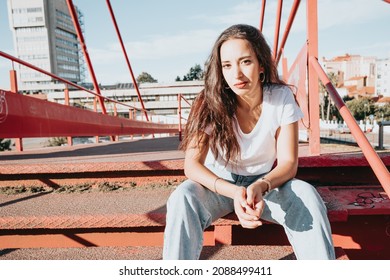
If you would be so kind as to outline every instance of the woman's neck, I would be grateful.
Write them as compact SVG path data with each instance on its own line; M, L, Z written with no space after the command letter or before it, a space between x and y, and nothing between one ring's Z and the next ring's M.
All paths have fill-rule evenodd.
M261 88L259 92L258 90L256 93L249 96L248 95L244 96L238 96L238 108L236 109L246 112L250 112L257 111L260 106L261 106L263 100L263 96Z

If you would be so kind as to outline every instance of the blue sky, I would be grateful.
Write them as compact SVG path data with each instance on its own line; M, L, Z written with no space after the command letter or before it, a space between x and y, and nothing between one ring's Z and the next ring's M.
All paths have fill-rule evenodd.
M169 0L164 1L156 0L110 0L130 59L135 76L144 71L149 73L160 82L171 82L178 76L183 77L194 64L203 65L216 38L222 30L233 24L240 23L247 23L255 26L259 25L261 0L199 0L195 1ZM380 0L318 0L319 42L319 57L330 58L347 53L383 58L390 57L390 5ZM132 81L124 60L105 0L73 0L74 4L84 12L85 36L88 49L98 81L103 84ZM285 54L290 66L305 41L306 22L306 1L302 0L285 49ZM14 55L13 42L8 23L6 0L0 0L0 50ZM263 32L272 48L275 23L276 0L268 0ZM12 68L12 64L0 56L0 89L9 89L8 71ZM281 30L282 36L293 0L284 0Z

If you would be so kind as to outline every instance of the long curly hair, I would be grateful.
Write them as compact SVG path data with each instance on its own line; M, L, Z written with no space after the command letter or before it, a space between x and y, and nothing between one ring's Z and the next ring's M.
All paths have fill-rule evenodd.
M286 84L279 78L276 66L273 59L270 48L262 34L258 29L252 26L244 24L238 24L228 28L220 34L213 47L210 55L205 64L205 86L194 101L186 126L184 137L180 147L181 149L185 150L192 147L190 145L198 145L205 138L205 131L210 131L208 142L209 146L215 157L218 157L218 149L223 152L226 163L232 159L238 159L240 152L240 148L234 132L233 118L237 108L237 96L227 85L223 77L222 70L222 65L220 57L220 49L223 43L231 39L244 39L248 41L252 47L260 64L264 68L265 79L262 85L264 87L273 84Z

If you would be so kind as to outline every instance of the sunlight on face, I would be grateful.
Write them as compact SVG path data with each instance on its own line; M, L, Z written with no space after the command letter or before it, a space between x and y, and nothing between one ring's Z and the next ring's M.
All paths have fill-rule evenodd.
M249 95L258 93L260 89L259 75L262 70L260 66L254 51L248 41L243 39L230 39L222 44L220 51L220 55L222 66L222 72L225 80L230 88L238 95Z

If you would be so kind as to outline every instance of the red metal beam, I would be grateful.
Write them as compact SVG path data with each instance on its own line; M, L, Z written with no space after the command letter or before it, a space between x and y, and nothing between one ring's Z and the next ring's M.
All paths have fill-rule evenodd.
M291 27L293 23L298 9L300 4L300 0L295 0L292 7L283 37L281 43L279 50L276 57L276 64L278 64L282 54L284 50L284 47L286 43Z
M263 30L264 18L265 12L266 0L262 0L262 5L260 15L260 23L259 28L261 32Z
M4 115L0 115L0 138L43 137L76 136L110 135L148 134L159 133L178 133L178 125L159 124L126 119L97 113L78 108L55 103L23 95L17 94L7 91L0 90L1 104L7 110L0 110Z
M18 93L17 74L15 70L10 70L10 82L11 92L18 94ZM23 139L21 138L16 138L15 141L16 150L20 152L23 151Z
M20 64L35 70L39 72L49 76L66 84L78 89L89 93L98 97L98 94L79 85L62 78L42 69L35 66L31 64L19 59L1 51L0 52L0 56L4 57L14 62L16 62ZM132 108L136 110L140 110L140 109L130 105L123 103L121 103L116 100L101 96L99 96L106 100L111 102L120 104L126 107L128 107Z
M273 49L274 58L276 58L277 54L278 45L280 28L281 17L283 4L283 0L278 0L277 13L275 26L274 43L274 51Z
M310 63L314 69L318 74L320 79L325 86L327 90L344 120L349 128L350 128L351 132L366 158L378 179L388 196L390 196L390 174L387 168L383 162L373 148L363 132L350 112L342 99L335 88L330 81L325 72L322 68L318 61L316 57L311 56L309 59Z
M124 45L120 31L111 5L110 0L106 0L107 5L112 19L114 24L115 29L123 51L130 74L139 99L141 104L142 110L144 114L147 121L149 121L148 115L143 102L133 71Z
M308 66L308 75L309 117L310 121L309 128L309 145L310 149L309 151L311 155L320 155L320 139L319 116L319 92L318 77L317 73L313 68L313 67L310 63ZM307 37L308 53L308 57L312 56L318 58L318 27L317 4L317 0L306 1L307 3Z
M100 103L102 110L102 114L107 114L106 109L104 104L104 100L101 94L100 90L96 77L89 55L81 29L78 19L75 7L74 6L72 0L67 0L67 2L68 8L74 24L81 47L83 53L86 60L89 71Z

